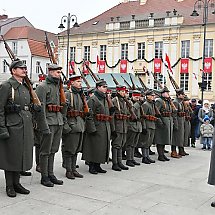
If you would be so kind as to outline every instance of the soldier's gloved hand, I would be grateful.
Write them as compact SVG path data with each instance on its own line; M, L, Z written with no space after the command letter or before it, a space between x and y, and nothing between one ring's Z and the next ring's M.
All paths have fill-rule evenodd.
M46 130L42 130L41 132L43 135L47 135L51 134L51 133L50 129L44 129Z
M31 106L32 110L36 112L40 112L42 110L42 106L41 105L33 104Z
M143 128L145 129L142 129L142 134L145 135L147 134L147 129Z
M5 133L0 134L0 139L8 139L10 135L9 134L8 132L3 132Z

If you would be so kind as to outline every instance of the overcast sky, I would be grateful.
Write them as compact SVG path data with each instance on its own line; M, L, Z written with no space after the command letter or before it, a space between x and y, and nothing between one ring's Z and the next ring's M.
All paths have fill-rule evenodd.
M69 13L77 15L79 24L94 17L116 5L121 1L119 0L51 0L21 0L17 1L11 0L1 0L0 7L0 14L6 14L10 17L17 17L24 16L37 28L55 33L59 33L60 31L58 27L60 23L62 15L66 15Z

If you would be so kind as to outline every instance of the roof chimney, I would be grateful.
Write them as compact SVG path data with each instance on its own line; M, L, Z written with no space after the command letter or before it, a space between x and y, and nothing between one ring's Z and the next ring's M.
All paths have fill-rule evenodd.
M139 0L140 4L141 5L142 5L146 4L147 0Z
M7 19L8 19L8 15L2 14L4 15L0 15L0 20Z

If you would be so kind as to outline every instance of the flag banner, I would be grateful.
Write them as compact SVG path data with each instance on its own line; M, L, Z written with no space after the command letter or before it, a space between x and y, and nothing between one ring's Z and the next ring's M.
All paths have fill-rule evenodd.
M85 65L85 64L89 66L89 61L85 61L85 63L83 65L83 73L85 74L89 74L89 72L86 66Z
M173 74L173 73L170 61L169 57L166 53L165 60L167 63L169 71Z
M189 65L189 59L185 58L181 59L181 68L180 73L183 74L187 74L188 73Z
M160 58L155 58L154 61L154 73L161 73L162 62Z
M100 60L99 63L99 68L98 72L101 73L105 73L105 67L106 65L105 60Z
M127 73L127 64L128 64L127 60L121 60L120 63L120 73Z
M205 58L204 65L204 72L207 73L212 73L212 58Z
M97 57L97 68L99 68L100 62L98 54Z
M75 74L75 62L74 61L70 61L69 64L69 75Z

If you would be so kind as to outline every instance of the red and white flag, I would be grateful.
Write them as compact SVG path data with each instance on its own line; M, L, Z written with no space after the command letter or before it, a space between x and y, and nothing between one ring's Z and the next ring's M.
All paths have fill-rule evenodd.
M84 74L88 74L89 72L86 66L86 65L89 66L89 61L85 61L83 64L83 72Z
M75 74L75 62L74 61L70 61L69 64L69 75Z
M105 60L100 60L99 63L98 72L101 73L105 73L105 67L106 65Z
M181 60L181 69L180 73L183 74L184 74L188 73L189 65L189 59L185 58L187 59L184 58L182 59Z
M173 74L173 73L170 61L169 57L166 53L165 60L167 63L169 71Z
M212 73L212 58L211 57L209 58L205 58L204 63L204 72L207 73Z
M161 73L162 62L161 59L157 58L155 58L154 61L154 73Z
M121 60L120 63L120 73L127 73L127 60Z

